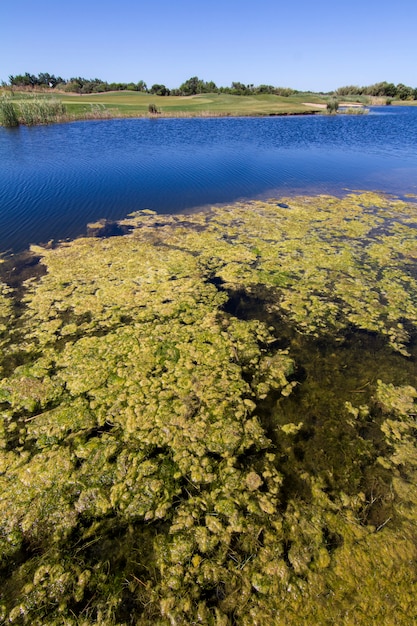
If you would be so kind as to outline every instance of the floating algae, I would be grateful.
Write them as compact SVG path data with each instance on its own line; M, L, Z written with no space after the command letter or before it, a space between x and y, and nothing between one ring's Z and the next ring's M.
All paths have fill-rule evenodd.
M294 198L237 204L183 217L138 212L119 224L125 236L79 239L52 249L35 248L45 270L14 291L4 278L0 293L1 364L0 489L1 618L5 623L38 625L227 624L409 624L417 618L416 444L417 204L369 193L357 193L341 199L328 196Z

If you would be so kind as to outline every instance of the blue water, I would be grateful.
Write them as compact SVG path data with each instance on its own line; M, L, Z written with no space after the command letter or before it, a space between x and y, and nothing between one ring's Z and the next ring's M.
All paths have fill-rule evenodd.
M101 218L118 219L135 210L150 208L161 213L175 213L214 203L229 202L240 199L277 196L299 193L342 193L347 189L373 189L400 195L417 192L417 107L383 107L372 109L368 116L306 116L251 118L100 120L30 128L0 129L0 251L19 251L31 244L72 237L85 233L87 223Z

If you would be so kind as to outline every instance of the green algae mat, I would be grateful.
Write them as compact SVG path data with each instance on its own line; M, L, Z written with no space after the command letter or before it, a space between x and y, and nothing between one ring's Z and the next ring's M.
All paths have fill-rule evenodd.
M412 624L417 618L417 201L357 192L343 196L294 197L234 204L181 216L163 216L144 211L130 215L117 226L124 235L82 238L49 249L33 247L33 272L20 281L11 280L11 267L4 260L0 297L1 382L0 463L0 621L5 624L52 625L302 625ZM91 226L99 234L108 227Z

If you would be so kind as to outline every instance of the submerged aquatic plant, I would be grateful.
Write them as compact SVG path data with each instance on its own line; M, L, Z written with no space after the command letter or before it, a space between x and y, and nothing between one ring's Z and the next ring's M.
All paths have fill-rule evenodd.
M357 106L351 107L353 106L346 106L342 111L344 114L349 115L366 115L369 113L369 109L368 109L363 106Z
M0 303L2 354L0 453L0 544L3 599L0 605L1 620L18 624L221 624L390 623L407 624L416 617L416 457L415 428L417 376L414 369L417 311L415 204L367 193L337 197L304 197L237 204L184 216L156 216L147 210L130 216L119 225L131 234L107 238L86 238L64 243L54 249L33 248L46 270L41 277L28 279L16 295L4 282Z

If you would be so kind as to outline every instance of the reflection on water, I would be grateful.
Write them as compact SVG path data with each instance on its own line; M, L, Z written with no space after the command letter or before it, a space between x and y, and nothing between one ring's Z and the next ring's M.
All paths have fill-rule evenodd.
M399 194L417 191L417 148L414 140L417 130L417 107L376 108L368 116L309 116L274 118L123 120L93 121L34 128L0 129L0 249L23 250L28 244L75 236L84 233L88 222L101 218L120 219L130 212L147 207L162 213L176 213L209 204L229 202L239 199L294 193L342 193L344 189L375 189Z

